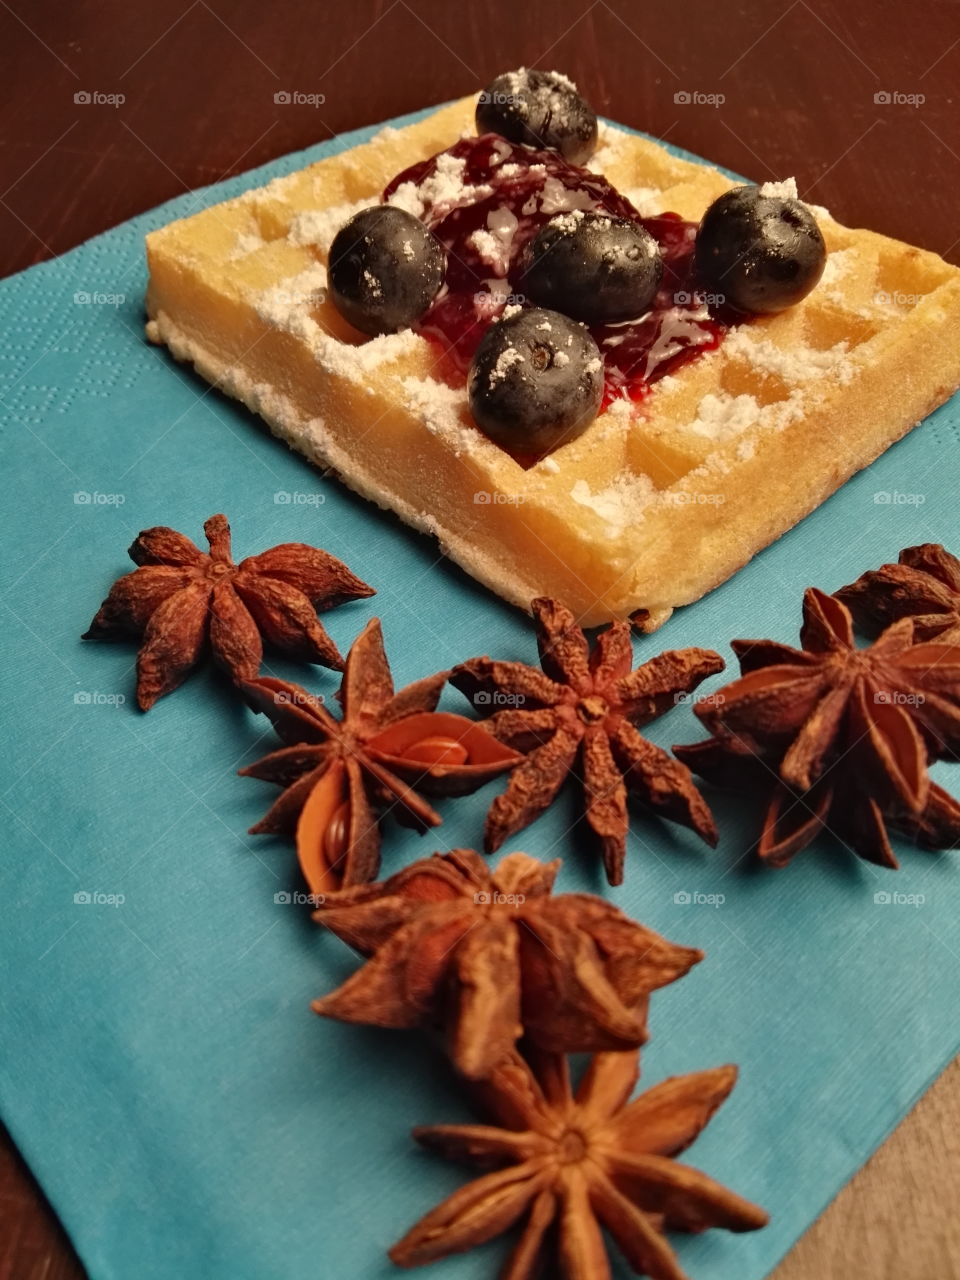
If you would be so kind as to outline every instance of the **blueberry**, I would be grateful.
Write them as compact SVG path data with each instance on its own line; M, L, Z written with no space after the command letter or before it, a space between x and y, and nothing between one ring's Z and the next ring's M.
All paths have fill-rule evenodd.
M328 269L328 282L331 298L340 314L354 327L367 334L395 332L409 326L427 310L443 283L446 263L446 253L420 220L398 207L383 205L362 210L341 227L331 245Z
M752 185L732 189L710 205L701 221L696 239L695 260L699 281L738 311L750 313L772 313L781 311L804 298L817 285L826 262L826 248L820 229L808 208L796 198L762 194L762 188Z
M655 298L664 269L657 242L639 223L602 213L575 211L553 217L527 246L521 263L524 274L518 287L537 305L553 308L588 324L615 323L643 316Z
M544 309L526 309L492 323L483 336L470 367L468 382L469 403L476 423L493 441L519 455L540 457L581 434L598 414L604 386L603 364L598 347L587 330L564 314Z
M481 94L476 109L476 125L478 134L494 132L511 141L543 149L558 150L570 164L583 165L592 154L597 144L597 116L569 79L558 73L521 68L498 76Z

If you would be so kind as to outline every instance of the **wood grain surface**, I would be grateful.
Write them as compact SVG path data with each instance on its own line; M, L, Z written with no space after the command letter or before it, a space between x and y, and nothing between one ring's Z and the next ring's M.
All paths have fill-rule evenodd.
M960 5L954 0L866 0L845 7L816 0L639 4L628 0L489 0L481 5L438 0L354 0L339 4L260 0L0 0L0 276L62 253L89 237L169 198L340 132L470 92L500 71L522 64L563 70L575 78L597 110L760 180L796 175L802 193L849 225L866 225L960 261L960 134L957 127L960 68ZM960 1066L954 1065L778 1268L775 1280L955 1280L960 1274ZM68 1241L9 1139L0 1140L0 1280L75 1280L83 1274Z

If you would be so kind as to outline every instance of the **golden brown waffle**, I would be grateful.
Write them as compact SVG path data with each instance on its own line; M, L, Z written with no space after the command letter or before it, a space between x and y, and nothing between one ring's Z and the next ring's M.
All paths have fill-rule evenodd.
M393 175L473 131L474 99L469 97L401 130L385 129L369 142L155 232L148 237L150 336L262 417L275 433L318 465L332 468L355 490L437 537L446 553L498 594L524 607L537 594L562 598L587 624L633 615L649 630L720 583L920 421L960 385L960 271L933 254L867 231L847 229L816 209L829 252L824 278L806 300L783 314L755 319L732 330L718 350L700 357L659 383L641 407L617 403L577 439L526 471L473 426L464 391L437 381L436 351L411 331L365 340L324 299L326 253L337 229L358 207L373 202ZM606 127L592 164L646 214L670 210L697 222L708 204L734 183L714 169L677 158L649 140Z

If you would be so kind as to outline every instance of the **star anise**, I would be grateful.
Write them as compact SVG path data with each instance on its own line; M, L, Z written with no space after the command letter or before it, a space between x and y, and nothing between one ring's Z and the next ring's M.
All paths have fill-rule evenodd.
M417 1142L444 1157L494 1170L467 1184L417 1223L389 1252L399 1267L415 1267L480 1245L522 1222L521 1235L501 1273L502 1280L529 1280L542 1274L569 1280L609 1280L612 1274L602 1229L610 1233L633 1272L659 1280L685 1280L685 1274L664 1233L669 1229L697 1232L716 1226L739 1232L762 1228L769 1221L766 1212L703 1173L674 1159L696 1139L734 1087L738 1070L731 1065L666 1080L629 1102L639 1075L638 1054L622 1052L594 1056L576 1090L572 1088L566 1059L556 1055L532 1056L533 1067L515 1053L477 1088L480 1104L495 1124L429 1126L413 1130Z
M931 783L926 765L935 757L957 758L960 747L960 647L938 644L913 645L911 619L895 622L868 648L855 647L850 611L837 599L811 587L805 595L801 650L769 640L732 642L744 675L696 706L696 713L716 737L714 742L674 750L702 776L728 774L756 779L769 795L760 852L769 862L781 866L828 825L867 860L896 867L886 828L893 826L931 848L955 839L957 808L949 796Z
M919 642L935 639L941 644L960 645L960 561L940 544L925 544L901 550L897 564L885 564L878 570L865 573L855 582L835 593L850 609L859 626L875 632L900 618L911 617L914 623L914 639Z
M558 1052L633 1048L646 1040L646 1006L650 992L683 976L703 957L701 951L676 945L634 922L606 900L587 894L550 895L560 863L545 864L522 853L509 854L492 873L482 857L469 849L421 860L382 883L329 894L313 918L370 959L340 989L313 1004L316 1012L348 1022L399 1028L443 1026L455 1064L469 1079L485 1076L511 1049L522 1032L539 1045Z
M143 637L137 660L137 696L140 707L147 711L160 697L178 687L207 648L235 681L253 678L260 669L264 639L286 656L342 670L343 662L336 646L316 617L316 611L375 593L339 560L325 551L300 543L284 543L235 565L231 559L230 526L222 513L209 518L203 527L211 550L205 554L191 540L171 528L160 526L142 531L127 552L139 568L117 580L83 638L109 640Z
M493 740L477 723L459 715L434 711L448 673L442 671L395 692L378 619L372 619L350 648L338 697L344 714L338 720L319 699L296 684L264 677L241 684L249 705L269 716L285 746L239 772L279 784L285 790L251 833L295 833L299 862L313 894L373 880L380 866L379 817L387 808L401 823L423 832L442 820L417 790L437 795L466 795L518 761L517 753Z
M674 747L674 751L699 776L716 785L737 787L760 799L764 817L756 851L769 866L784 867L822 832L828 832L866 860L895 870L899 865L889 840L890 829L898 832L920 848L934 850L960 847L960 803L931 780L924 807L917 813L893 799L874 796L846 757L805 791L799 791L782 782L775 764L768 763L737 739L724 735L694 745Z
M609 883L621 884L629 820L626 795L634 793L661 816L688 826L711 845L718 839L714 821L686 766L643 737L637 728L657 717L708 676L723 669L723 660L713 651L697 648L668 651L634 668L629 623L615 622L598 637L593 651L572 613L554 599L540 598L532 602L542 671L523 663L477 658L455 667L449 680L489 719L488 725L495 738L528 754L525 762L513 771L506 792L495 800L486 819L485 846L488 852L497 850L509 836L526 827L550 805L568 774L575 773L584 780L587 823L599 840Z

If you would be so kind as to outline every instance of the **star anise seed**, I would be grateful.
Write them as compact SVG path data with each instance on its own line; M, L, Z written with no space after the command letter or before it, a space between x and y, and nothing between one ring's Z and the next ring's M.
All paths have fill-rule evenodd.
M501 1274L503 1280L530 1280L542 1274L570 1280L610 1280L612 1273L602 1230L610 1234L633 1271L656 1280L686 1280L665 1233L669 1230L699 1232L713 1226L739 1232L762 1228L769 1221L766 1212L701 1172L674 1159L694 1141L730 1093L737 1079L737 1067L727 1066L666 1080L629 1102L640 1074L637 1052L604 1053L593 1058L575 1091L564 1056L512 1053L476 1090L482 1110L494 1123L421 1127L413 1130L417 1142L445 1157L491 1170L460 1189L422 1219L389 1252L394 1264L409 1269L479 1246L519 1223L522 1232Z
M834 593L851 611L858 624L873 633L904 617L912 617L914 625L914 639L918 642L934 640L941 644L960 645L960 561L940 544L925 544L901 550L897 564L884 564L878 570L865 573L858 580Z
M349 1022L396 1028L444 1027L453 1061L467 1078L482 1078L509 1052L522 1032L540 1046L559 1052L634 1048L646 1040L646 1003L651 992L680 978L703 957L700 951L673 944L633 921L606 900L586 894L550 895L560 863L545 864L520 852L506 856L492 873L483 857L468 849L420 860L384 882L328 894L314 918L369 960L338 989L313 1005L318 1013Z
M913 644L910 618L892 623L868 649L855 646L850 611L837 599L811 587L805 595L801 650L769 640L732 642L744 674L696 706L696 713L714 735L713 741L673 749L696 773L713 780L745 779L765 796L765 818L758 853L773 865L783 865L827 827L865 859L893 869L898 865L889 841L888 828L898 829L926 848L955 844L960 807L930 781L927 765L934 758L957 758L960 750L960 647L937 643Z
M656 718L708 676L723 669L723 660L713 651L695 648L666 652L634 668L629 623L615 622L597 638L593 651L572 613L554 599L540 598L532 602L542 671L523 663L477 658L455 667L449 679L488 720L489 731L500 741L528 754L526 760L513 771L506 791L494 801L486 820L485 847L489 853L499 848L505 840L534 821L552 802L570 772L584 779L587 823L599 841L609 883L622 882L629 817L626 797L632 792L659 815L693 829L706 843L717 843L715 823L686 766L642 736L637 728Z
M379 819L387 809L403 824L423 832L442 821L418 791L439 795L466 795L516 763L518 755L495 741L477 723L462 716L434 711L448 673L440 672L395 692L378 619L371 620L349 650L338 698L344 713L338 720L319 699L297 685L265 676L240 685L250 705L270 718L285 746L239 771L243 775L278 783L284 790L264 818L250 832L295 834L300 867L313 894L374 880L380 865Z
M315 613L375 593L340 561L325 551L300 543L284 543L235 565L231 559L230 527L224 515L214 515L203 526L211 550L205 554L189 538L163 525L142 531L127 552L139 568L117 580L83 638L103 640L139 638L137 699L144 711L182 682L206 649L236 682L253 678L260 669L264 640L289 657L342 670L342 658Z
M804 793L784 784L774 764L764 761L738 739L722 735L697 744L673 747L675 752L699 776L717 786L736 787L759 799L764 816L756 851L763 861L774 867L785 866L823 832L830 834L865 860L894 870L900 866L891 846L889 832L894 829L921 849L936 850L960 847L960 803L931 781L923 810L917 813L891 799L876 798L848 762L841 761Z
M854 642L851 615L843 602L812 587L805 593L800 650L771 641L733 641L743 675L696 706L696 714L711 730L731 733L760 754L778 752L782 780L802 790L808 789L839 756L854 753L857 771L868 785L890 788L903 803L918 813L926 802L928 758L957 758L960 748L960 646L912 643L912 620L904 618L886 629L873 645L859 649Z

